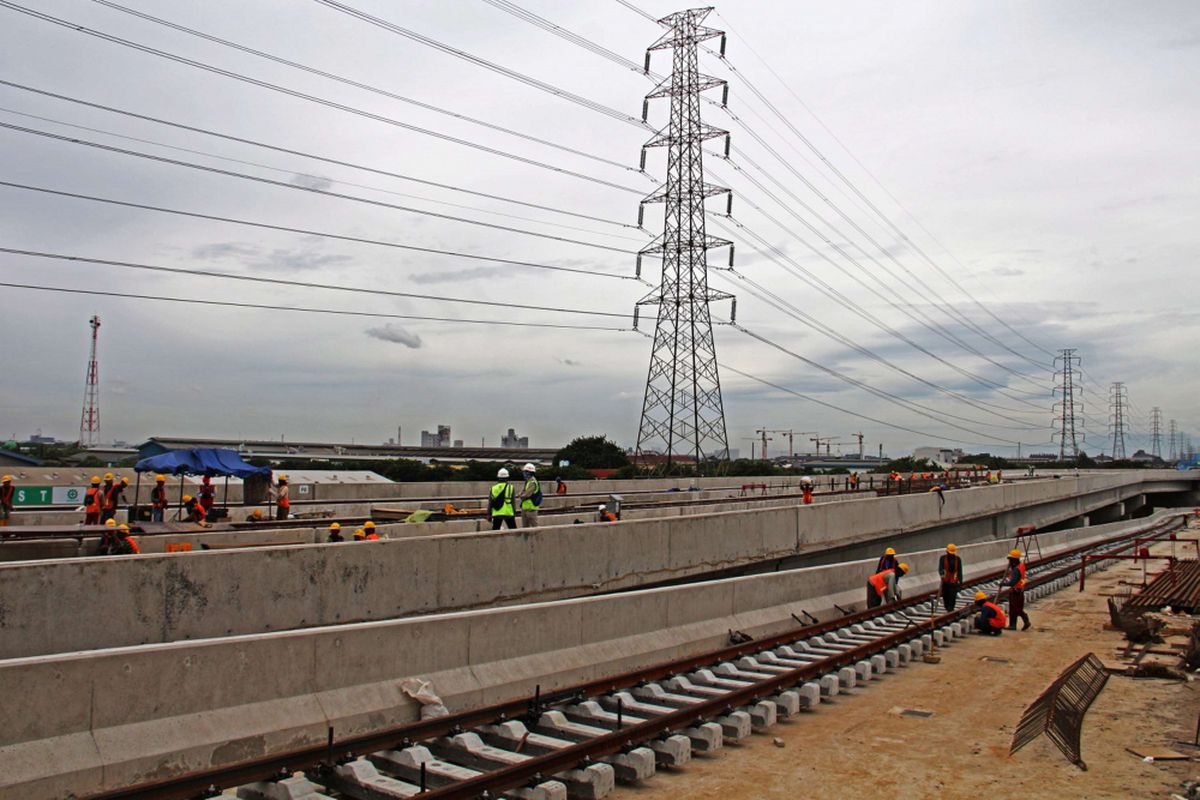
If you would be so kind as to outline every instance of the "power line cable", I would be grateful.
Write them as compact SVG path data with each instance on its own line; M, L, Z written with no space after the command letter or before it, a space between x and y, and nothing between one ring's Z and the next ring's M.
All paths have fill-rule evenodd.
M636 252L609 245L581 240L431 211L294 183L285 182L239 172L151 154L4 122L0 122L0 128L143 159L256 182L287 189L295 190L416 214L550 240L636 256Z
M545 205L415 177L405 174L299 150L287 148L260 141L151 116L49 91L27 85L0 79L0 85L107 112L246 145L384 176L469 195L509 203L526 207L637 230L636 225L552 206Z
M80 263L187 276L314 289L372 295L525 310L547 311L548 312L629 319L629 314L570 308L485 300L392 290L300 281L204 270L178 268L125 261L0 246L0 253Z
M50 195L137 209L256 228L397 249L514 266L623 280L638 280L634 276L519 260L507 258L433 248L402 243L274 224L145 204L0 180L0 187L5 187Z
M161 50L24 7L9 0L0 0L0 6L80 33L209 72L327 107L421 134L579 179L640 195L645 193L640 190L573 170L418 126L331 100L295 90Z
M627 0L615 0L621 5L648 20L657 24L657 19L652 15L636 6Z

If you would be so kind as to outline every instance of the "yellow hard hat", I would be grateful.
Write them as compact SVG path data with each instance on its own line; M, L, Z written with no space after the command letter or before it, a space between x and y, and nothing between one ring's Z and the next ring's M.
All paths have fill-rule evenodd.
M372 520L367 520L363 526L364 529L369 531L375 529L376 525Z
M366 534L363 528L357 528L354 534L354 539L365 539Z
M957 549L955 544L948 544L946 547L946 551L951 554L955 554Z
M104 480L107 481L112 481L114 477L112 473L106 473L104 476Z
M156 482L165 482L166 478L165 475L159 474L155 477Z
M981 601L986 600L987 596L983 591L977 591L974 596L975 601Z
M121 523L117 528L119 532L125 532L127 533L131 530L127 524Z
M1008 557L1013 558L1020 559L1022 556L1021 552L1017 549L1014 549L1009 552Z
M0 477L0 482L11 482L13 478L9 475L2 475L4 476Z
M263 515L261 509L255 509L252 513L252 517L256 519L261 519Z
M331 531L340 531L340 525L337 521L330 524L329 529Z
M288 481L288 476L285 474L280 474L277 480L282 483Z
M896 555L896 551L893 549L895 548L887 547L884 554L887 555L892 556Z
M129 483L129 479L126 477L122 477L120 480L121 483L126 485Z
M897 566L902 572L906 574L909 570L909 566L905 563L901 563Z
M101 482L101 478L98 476L91 476L93 477L89 480L93 484L98 484Z
M182 501L185 503L189 502L194 498L190 495L185 494L184 496L183 494Z
M115 519L109 518L111 519L106 520L105 525L108 527L116 527L117 523L116 523Z

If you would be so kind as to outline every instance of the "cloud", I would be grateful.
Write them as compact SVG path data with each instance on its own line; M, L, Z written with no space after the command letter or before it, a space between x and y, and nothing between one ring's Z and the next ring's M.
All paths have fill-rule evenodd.
M1170 39L1162 43L1162 47L1166 49L1186 49L1200 46L1200 33L1190 33Z
M1025 270L1008 266L999 266L990 270L991 274L1001 277L1013 277L1025 275Z
M236 242L219 242L194 247L191 252L193 258L203 260L219 260L234 257L245 257L257 255L260 251L253 246Z
M299 270L311 270L336 264L344 263L352 260L349 256L333 254L324 254L308 251L303 251L276 249L269 254L249 263L252 266L268 270L288 271Z
M365 332L368 336L382 341L400 344L411 349L419 349L422 345L422 341L419 335L414 334L403 328L392 323L388 323L381 327L369 328Z
M327 178L302 173L298 173L291 178L289 182L294 185L308 189L313 189L321 191L327 190L333 185L333 181Z
M568 366L582 366L581 362L567 358L558 358L557 361L562 364Z
M421 273L411 276L410 281L419 284L430 284L456 282L485 278L494 277L503 273L506 269L498 266L482 266L456 270Z

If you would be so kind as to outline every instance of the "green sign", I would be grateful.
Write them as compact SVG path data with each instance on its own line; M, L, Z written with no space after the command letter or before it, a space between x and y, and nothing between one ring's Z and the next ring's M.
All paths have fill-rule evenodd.
M53 496L53 488L48 486L17 486L14 490L14 499L14 506L51 505Z

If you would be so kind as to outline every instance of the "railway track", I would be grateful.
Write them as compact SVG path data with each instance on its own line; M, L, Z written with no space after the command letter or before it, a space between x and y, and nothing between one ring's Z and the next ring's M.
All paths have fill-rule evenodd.
M170 800L213 797L236 786L238 797L377 800L413 797L429 800L506 797L533 800L590 800L607 795L618 784L634 784L661 770L681 767L697 752L709 753L813 707L845 690L906 667L935 646L948 646L968 633L970 607L939 613L937 593L931 592L885 607L806 625L786 633L556 691L369 734L340 740L330 728L327 744L94 796L93 800L128 798ZM1162 536L1178 524L1173 515L1146 528L1029 563L1027 594L1032 600L1072 584L1079 569L1098 570L1112 562L1080 563L1084 553L1117 553L1133 546L1134 537ZM991 573L964 584L964 592L997 593L1000 573Z

